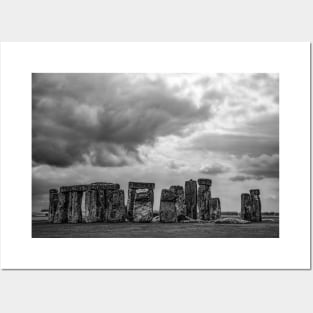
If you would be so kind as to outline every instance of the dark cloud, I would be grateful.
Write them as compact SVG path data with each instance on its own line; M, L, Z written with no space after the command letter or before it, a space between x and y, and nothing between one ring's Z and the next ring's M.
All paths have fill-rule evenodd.
M278 154L270 155L266 155L264 154L260 156L255 158L245 155L240 159L235 162L239 174L235 176L230 178L231 181L259 180L267 178L279 178L279 158Z
M172 134L183 135L187 128L195 123L208 120L210 116L210 105L195 106L191 100L177 96L174 89L169 88L161 78L150 79L143 75L107 74L33 74L33 162L41 164L47 164L64 167L77 163L89 162L94 165L107 166L120 166L140 161L137 148L142 144L153 144L157 137Z
M273 154L278 153L279 144L278 143L278 138L274 138L263 136L249 136L248 132L247 135L225 134L213 134L209 133L198 136L187 149L208 150L208 151L225 153L235 155L243 155L258 156L264 154Z
M229 172L229 168L226 167L220 164L216 163L215 163L211 165L206 165L201 167L200 169L200 173L211 175L215 175L227 172L228 170Z
M230 180L234 182L238 182L237 181L241 182L247 180L261 180L265 177L261 176L250 176L236 175L238 176L231 177Z
M273 178L278 178L279 176L279 158L278 154L270 155L269 155L264 154L256 158L245 156L239 161L239 168L240 172L246 174L251 175L256 177Z

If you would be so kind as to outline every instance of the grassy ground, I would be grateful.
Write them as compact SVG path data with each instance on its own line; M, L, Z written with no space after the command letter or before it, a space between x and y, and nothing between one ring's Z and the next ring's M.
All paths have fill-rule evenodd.
M121 238L268 238L279 237L279 221L275 217L275 221L271 220L260 223L242 224L225 224L203 223L175 223L171 224L157 223L118 223L68 224L50 224L45 221L33 221L32 228L32 237L35 238Z

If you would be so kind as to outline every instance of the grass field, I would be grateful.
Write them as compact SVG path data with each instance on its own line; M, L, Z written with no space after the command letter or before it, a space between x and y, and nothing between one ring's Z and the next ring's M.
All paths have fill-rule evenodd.
M203 223L175 223L171 224L157 223L98 223L88 224L84 223L80 224L50 224L45 221L33 221L32 226L32 237L35 238L279 238L279 221L276 217L274 220L265 221L261 223L239 224L225 224Z

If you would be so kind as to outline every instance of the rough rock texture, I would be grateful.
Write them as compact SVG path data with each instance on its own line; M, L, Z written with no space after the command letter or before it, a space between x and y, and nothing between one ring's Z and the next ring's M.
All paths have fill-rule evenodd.
M177 216L176 203L176 199L177 197L175 193L170 190L164 189L161 191L160 208L159 214L160 218L160 222L168 223L177 222Z
M124 191L122 190L113 190L108 192L107 199L108 206L106 220L109 222L124 222L126 217L126 213L124 201Z
M82 221L82 208L81 208L83 193L82 191L74 191L70 193L72 198L71 203L71 208L69 208L68 215L68 223L81 223Z
M136 190L134 189L128 189L128 193L127 208L127 217L131 222L133 219L133 210L135 198Z
M210 220L210 212L209 201L211 197L211 192L210 187L212 183L213 182L209 179L198 179L198 185L199 183L198 192L198 199L199 215L199 219L204 220Z
M261 201L259 195L260 195L260 191L257 189L253 189L255 190L250 190L251 206L251 221L256 222L260 222L262 221L261 210Z
M246 193L242 193L241 196L241 218L248 221L251 221L251 199L250 194Z
M185 197L184 190L183 186L178 186L174 185L176 186L171 186L170 189L176 196L175 206L176 208L177 215L177 219L178 221L183 220L186 214Z
M55 214L57 210L58 202L58 190L56 189L50 189L49 192L49 202L48 217L48 221L49 223L53 223Z
M210 179L201 178L199 179L198 180L198 184L201 185L205 185L210 187L212 184L212 180Z
M135 220L134 216L134 211L136 198L139 202L136 208L138 213L138 206L141 206L140 197L144 196L140 196L137 190L148 190L149 196L149 201L148 199L149 205L147 206L151 205L153 209L154 198L154 194L153 189L155 188L155 184L153 183L137 182L129 182L128 189L127 213L127 219L131 221L138 221L139 218L137 213L136 220Z
M155 186L155 184L154 183L138 182L129 182L129 189L150 189L154 190Z
M194 219L197 219L197 182L193 180L190 180L185 182L185 197L186 211L186 215Z
M67 223L68 221L68 208L72 207L71 206L71 197L69 192L59 192L58 195L58 202L57 209L55 213L54 220L53 222L56 223Z
M85 219L87 223L90 223L97 222L101 221L100 210L100 205L98 199L98 193L96 189L94 189L90 188L87 192L86 190L85 205L86 216Z
M221 214L221 208L220 199L218 198L213 198L209 199L210 217L211 220L214 220L220 218Z
M146 189L136 189L134 202L133 209L133 221L136 222L151 222L153 217L153 190L145 188Z

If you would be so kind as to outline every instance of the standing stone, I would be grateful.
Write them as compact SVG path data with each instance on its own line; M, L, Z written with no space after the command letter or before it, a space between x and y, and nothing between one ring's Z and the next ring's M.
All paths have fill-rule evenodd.
M49 204L48 217L48 221L49 223L53 223L55 214L57 210L58 202L58 190L56 189L50 189L49 192Z
M106 220L109 222L124 222L126 217L126 213L124 199L124 191L122 190L110 190L112 191L108 191L107 197L108 205L107 215Z
M211 191L210 189L212 182L210 179L198 179L198 185L199 183L198 192L198 200L199 214L199 218L202 220L210 220L210 210L209 201L211 197Z
M220 218L221 216L221 208L220 199L218 198L212 198L210 199L209 200L209 206L210 216L210 220L214 220Z
M108 211L108 192L112 190L118 190L121 186L118 184L109 183L103 182L99 182L97 183L93 183L89 185L86 194L85 202L86 208L86 222L89 223L99 222L103 222L107 221Z
M129 220L136 222L149 222L152 220L153 216L154 191L155 184L153 183L133 182L129 182L128 191L127 212L127 216Z
M248 221L251 221L251 199L250 194L246 193L242 193L241 196L241 218Z
M151 222L153 217L153 190L146 188L144 189L136 189L134 202L133 209L133 221L136 222Z
M250 190L251 204L251 221L256 222L260 222L262 221L261 210L261 203L260 196L259 198L260 193L259 189L253 189L255 190Z
M68 214L68 222L71 223L82 223L82 208L81 208L83 193L82 191L72 191L71 194L72 199L71 203L71 207L70 210L71 212L72 213Z
M160 206L160 210L159 214L160 218L160 222L168 223L177 222L177 218L176 199L177 197L175 193L170 190L164 189L161 192Z
M186 211L185 198L184 190L183 186L171 186L170 189L176 196L175 206L176 208L177 216L177 220L179 221L184 219L186 215Z
M193 180L190 180L185 182L185 195L186 211L186 215L191 218L196 219L197 219L197 182Z
M71 200L70 193L68 192L61 192L61 190L58 194L58 203L53 222L56 223L67 223L68 221L68 209L70 206Z

